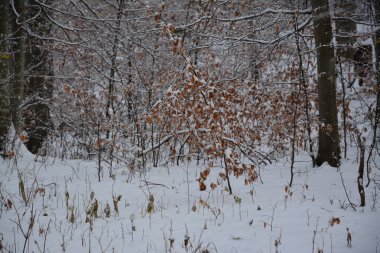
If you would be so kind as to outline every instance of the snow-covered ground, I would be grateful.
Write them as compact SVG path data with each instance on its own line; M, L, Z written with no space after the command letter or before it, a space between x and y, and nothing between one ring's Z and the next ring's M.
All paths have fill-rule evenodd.
M25 244L25 252L211 252L227 253L240 252L322 252L344 253L349 252L380 252L380 206L379 191L373 183L366 189L366 204L364 208L355 205L356 211L350 206L341 179L341 174L350 200L357 205L359 201L356 181L358 166L355 154L343 161L339 171L326 165L318 168L312 168L305 155L298 154L294 182L292 189L285 188L290 178L290 164L281 160L260 169L263 183L259 181L250 186L245 186L243 178L232 179L233 196L225 190L225 183L214 190L199 191L197 179L202 166L188 165L152 168L144 175L137 173L132 177L126 168L117 168L115 179L110 179L106 170L100 183L97 179L97 162L75 161L63 161L51 158L46 159L36 158L21 147L18 160L0 160L0 232L1 252L22 252ZM215 167L207 181L208 185L218 176L219 170ZM352 238L352 248L347 245L348 231ZM110 217L107 216L107 202L110 208ZM20 182L24 184L25 193L22 193ZM118 212L116 212L113 199L117 202Z

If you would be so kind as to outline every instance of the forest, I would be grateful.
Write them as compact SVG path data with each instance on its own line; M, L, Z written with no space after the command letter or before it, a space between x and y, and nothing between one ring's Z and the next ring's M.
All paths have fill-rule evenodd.
M380 1L375 0L17 0L0 0L0 253L59 252L231 253L240 252L309 252L313 253L380 252Z

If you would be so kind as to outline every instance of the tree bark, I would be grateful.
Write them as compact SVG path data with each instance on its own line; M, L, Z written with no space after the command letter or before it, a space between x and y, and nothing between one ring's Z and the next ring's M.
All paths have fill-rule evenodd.
M376 107L374 133L374 141L372 142L376 143L376 138L380 138L378 130L380 122L380 29L377 29L375 35L375 45L376 65L376 71L377 91L377 98ZM375 0L374 2L375 12L375 20L376 24L379 24L380 20L380 2Z
M108 90L108 98L106 112L105 112L107 120L110 122L111 120L110 110L112 109L112 112L114 115L115 111L113 103L113 98L115 87L115 76L117 73L117 63L116 63L119 47L121 24L121 19L123 14L124 4L124 0L120 0L118 8L116 26L114 33L114 37L112 50L111 61L111 65L109 81ZM108 129L106 133L106 139L109 139L110 135L110 130Z
M335 57L333 45L333 39L331 21L328 0L313 0L311 2L314 16L313 20L315 41L317 50L318 93L319 107L319 131L318 154L316 160L316 164L319 166L326 162L331 166L338 167L340 163L340 152L338 126L336 98L336 80Z
M13 13L11 10L11 16L12 32L14 35L14 41L12 47L14 60L13 61L13 66L11 86L10 95L10 105L12 121L14 127L17 134L21 132L21 106L23 99L24 85L25 79L24 75L25 69L25 35L22 21L23 23L25 8L25 0L14 0Z
M364 170L365 149L364 143L361 139L359 135L358 137L358 143L360 150L360 157L358 173L357 182L358 190L360 198L360 206L363 207L365 206L365 194L363 182Z
M25 86L25 96L23 112L23 119L24 129L28 134L29 139L26 145L29 151L35 154L39 151L50 130L52 127L50 114L49 101L51 99L53 87L52 81L53 71L52 69L53 61L48 49L44 46L44 40L33 35L37 33L39 37L46 37L50 34L51 28L51 24L43 11L37 16L35 12L31 12L37 8L28 8L28 16L35 17L32 23L28 24L29 29L33 34L28 34L26 46L26 52L27 80ZM39 6L38 2L31 0L29 6ZM45 4L51 4L52 0L48 0Z
M0 19L0 155L6 155L6 143L8 132L10 116L9 95L9 63L11 62L12 56L9 51L7 40L8 35L9 3L6 1L0 1L0 8L1 12Z
M25 7L25 0L14 0L14 10L11 16L12 24L12 28L14 36L14 41L12 46L14 59L13 62L13 68L10 95L11 112L13 127L18 135L21 131L21 106L24 94L25 73L25 35L22 20L23 22L24 17Z
M380 141L379 131L380 117L380 29L377 29L373 37L375 51L376 63L375 61L376 67L375 72L376 79L377 93L375 113L375 121L373 127L373 136L371 145L369 149L369 152L366 164L367 170L367 177L368 183L367 181L366 187L368 187L370 183L370 175L369 177L370 169L370 163L372 155L374 149L377 145L378 141ZM379 24L380 20L380 1L375 0L374 3L375 24Z

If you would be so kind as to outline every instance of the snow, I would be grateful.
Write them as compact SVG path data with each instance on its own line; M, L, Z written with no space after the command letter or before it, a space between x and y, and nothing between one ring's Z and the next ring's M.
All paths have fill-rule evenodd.
M242 178L231 178L233 196L225 190L226 182L214 190L199 191L197 179L205 165L197 166L193 163L167 167L149 168L147 172L133 175L124 167L114 168L115 180L109 178L105 167L101 182L97 181L97 162L75 160L67 161L33 156L20 144L18 159L0 160L0 240L5 252L22 252L25 239L17 223L21 225L24 232L28 229L31 211L35 212L35 221L25 252L42 252L45 244L45 252L216 252L220 253L241 252L276 252L275 242L279 252L316 252L321 249L325 252L377 252L380 246L380 208L378 194L373 183L366 189L366 207L359 207L360 200L356 179L358 167L355 155L343 160L339 170L325 165L318 168L311 168L307 153L299 153L296 159L294 184L292 188L286 189L290 176L289 161L278 161L261 169L262 183L258 182L246 187ZM89 208L91 191L99 203L98 218L93 218L93 223L86 222L86 212ZM26 195L31 198L26 206L20 194L18 172L24 180ZM73 224L68 220L65 199L66 190L69 194L69 208L73 208L75 218ZM213 167L205 184L215 182L221 168ZM341 178L341 174L349 197L356 206L356 211L349 206ZM114 211L113 198L120 195L122 199L118 202L119 214ZM154 210L148 213L149 195L154 197ZM110 219L105 216L104 209L107 203L112 207ZM352 236L352 247L347 247L347 227ZM8 199L14 204L10 208L5 206ZM340 223L330 223L333 218L339 218ZM36 190L42 187L46 192ZM185 248L185 238L189 241Z

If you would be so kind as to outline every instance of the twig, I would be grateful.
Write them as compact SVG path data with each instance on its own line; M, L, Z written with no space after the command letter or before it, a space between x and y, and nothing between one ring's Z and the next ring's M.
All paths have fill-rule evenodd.
M273 228L274 216L277 205L277 204L276 202L272 209L271 224L270 223L271 230L271 232Z
M47 236L47 235L51 221L51 219L50 219L45 232L45 235L43 249L43 253L45 253L46 244Z
M348 195L343 179L342 174L342 172L340 172L340 175L342 184L345 191L346 196L348 201L349 201L350 206L356 211L355 204L352 203Z
M319 218L320 217L317 217L316 226L314 231L313 231L312 246L312 252L314 253L315 241L318 228Z
M332 211L325 208L321 207L321 209L331 213L334 213Z
M169 188L169 187L165 185L159 183L155 183L144 180L141 181L143 182L147 185L143 185L140 187L144 187L144 186L148 187L149 185L158 186L162 186L167 188L168 190Z
M23 251L22 251L23 253L26 252L26 247L31 235L34 225L36 213L36 211L34 211L34 207L33 202L31 206L30 217L27 230L24 230L21 223L22 222L22 218L21 218L19 213L16 207L14 208L16 212L17 217L17 221L10 219L11 222L15 223L20 230L25 240L24 239Z

